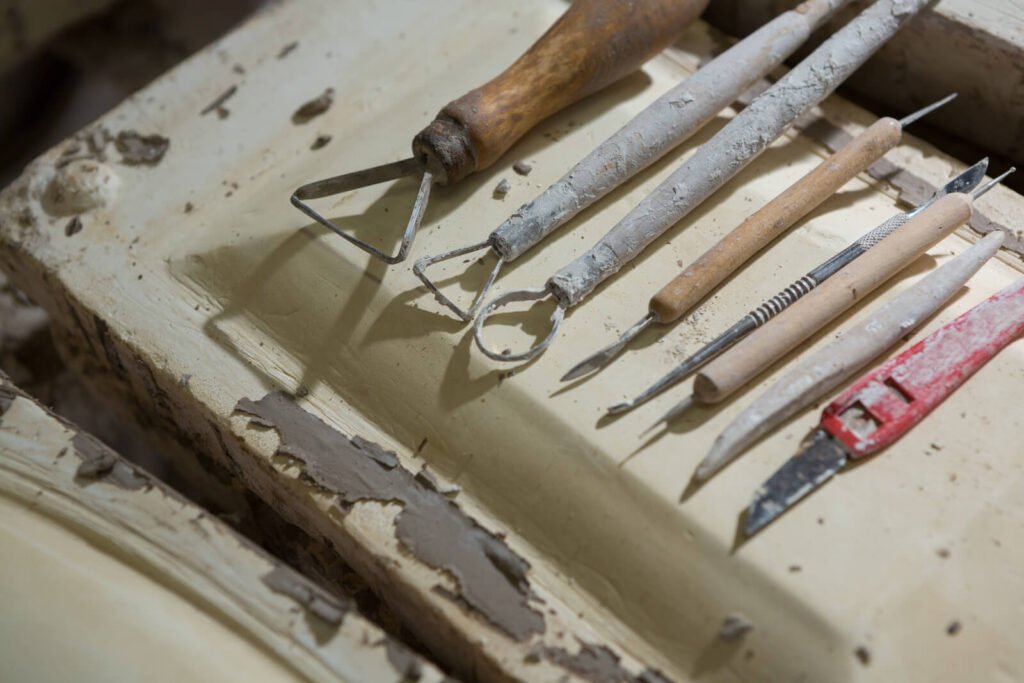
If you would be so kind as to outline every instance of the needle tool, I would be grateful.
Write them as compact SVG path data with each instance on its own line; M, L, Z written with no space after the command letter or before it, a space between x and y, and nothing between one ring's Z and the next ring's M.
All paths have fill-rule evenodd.
M504 264L514 261L572 218L685 141L756 82L778 66L798 48L812 32L850 0L807 0L798 9L785 12L727 50L657 99L601 144L534 200L522 206L490 234L486 240L417 260L414 266L415 273L440 303L464 321L471 321L497 278ZM485 284L465 310L443 293L425 272L432 265L481 250L494 252L496 262Z
M518 290L498 296L482 307L475 322L474 335L478 346L485 355L497 361L522 361L535 357L547 348L555 336L568 308L578 304L602 283L639 255L644 248L679 221L760 154L799 117L824 99L917 12L929 0L878 0L823 43L813 52L734 117L592 247L553 275L543 287ZM529 302L552 298L557 306L551 316L551 329L541 341L522 352L492 350L483 342L482 330L487 318L498 308L516 301Z
M806 438L803 452L793 457L759 488L747 512L744 528L747 536L751 536L843 468L848 460L866 457L894 443L912 429L1002 349L1024 335L1024 281L1023 277L886 363L862 377L823 410L819 426Z
M705 460L720 466L733 460L761 437L801 410L827 395L855 373L910 333L942 306L995 254L1004 241L1005 234L996 230L979 242L876 310L869 317L802 361L749 406L718 436Z
M711 404L723 401L900 271L971 217L974 197L980 196L997 183L997 179L975 191L973 196L956 192L942 197L865 253L797 301L767 324L761 327L702 369L695 378L692 394L662 417L661 423L676 418L694 404ZM726 463L705 458L695 472L696 481L705 481Z
M954 193L965 193L974 189L984 177L989 160L983 159L935 191L929 199L910 211L896 214L747 314L736 323L632 399L610 407L608 413L615 414L626 412L645 403L682 380L724 352L752 332L766 323L869 249L942 197Z
M540 121L637 69L641 64L673 42L704 8L708 0L576 0L547 32L510 67L494 79L445 106L434 120L412 140L412 158L306 184L294 191L290 201L300 211L360 249L391 265L405 260L425 211L433 184L448 186L495 163L511 146ZM419 190L397 254L388 254L346 232L309 205L308 201L415 174L421 174Z
M900 143L903 128L954 99L955 93L901 119L881 118L748 218L675 277L650 299L647 314L623 333L616 341L580 362L562 377L562 382L575 379L610 364L636 336L653 324L668 325L680 319L724 281L767 246L836 192L851 179Z

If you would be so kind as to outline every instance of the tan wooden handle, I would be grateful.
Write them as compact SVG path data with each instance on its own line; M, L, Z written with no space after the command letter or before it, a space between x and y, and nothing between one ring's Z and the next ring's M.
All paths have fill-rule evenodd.
M943 197L795 303L707 366L696 376L693 392L702 403L714 403L722 400L741 387L898 272L917 257L970 218L973 203L969 196L957 193Z
M676 320L688 312L746 262L829 197L858 173L871 165L900 142L901 126L897 120L887 117L879 120L784 191L724 237L665 286L650 300L649 307L658 322L665 324Z
M414 154L425 159L435 181L442 184L454 183L471 173L488 167L529 130L543 119L635 70L644 62L670 44L703 10L709 0L575 0L557 22L513 64L494 79L445 106L431 124L415 137L413 144Z

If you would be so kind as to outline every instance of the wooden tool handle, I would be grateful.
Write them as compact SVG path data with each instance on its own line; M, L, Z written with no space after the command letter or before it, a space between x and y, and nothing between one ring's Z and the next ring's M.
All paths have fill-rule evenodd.
M416 136L413 143L414 155L426 158L428 168L440 184L454 183L471 173L490 166L531 128L545 118L637 69L641 64L670 44L703 10L709 0L574 0L571 6L545 34L511 66L491 81L445 106L431 124Z
M721 401L745 384L868 294L971 217L972 199L965 194L951 194L942 198L791 306L772 321L754 332L703 369L695 379L694 392L700 401L710 403Z
M898 121L887 117L879 120L784 191L723 238L660 290L650 301L649 307L659 323L669 323L686 314L728 277L772 241L805 216L857 174L898 144L901 137L901 127Z

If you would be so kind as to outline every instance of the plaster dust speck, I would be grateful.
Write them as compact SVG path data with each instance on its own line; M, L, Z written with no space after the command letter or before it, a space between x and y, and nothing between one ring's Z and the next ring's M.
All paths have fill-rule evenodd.
M597 424L604 408L663 372L673 361L668 344L694 351L701 335L720 331L751 307L897 210L885 186L865 175L857 178L741 273L700 310L697 326L631 353L584 385L563 392L555 379L593 346L593 330L630 323L657 287L749 214L817 164L827 151L790 131L689 215L688 228L669 230L594 298L573 310L564 338L538 361L508 377L476 352L463 327L443 313L407 268L384 268L305 221L287 201L302 182L406 157L409 139L444 103L499 71L565 8L561 2L538 0L500 13L464 0L423 3L337 5L323 1L311 12L307 3L282 3L158 81L108 116L112 129L158 130L173 143L156 167L115 167L123 185L115 201L83 218L88 228L69 241L25 187L52 171L61 150L48 154L0 198L4 267L71 326L70 290L81 312L101 314L110 353L143 394L145 367L191 429L222 435L246 483L356 556L372 579L415 600L422 632L472 660L494 681L555 664L527 662L502 633L422 587L437 585L437 574L402 553L390 518L363 503L336 518L302 480L271 468L276 439L229 417L238 401L277 389L309 392L301 404L340 431L380 443L415 473L426 461L440 479L460 485L459 505L531 563L530 579L567 635L556 647L577 653L575 638L610 644L633 672L639 660L680 681L691 677L853 680L864 671L851 652L870 634L873 676L954 680L969 660L981 678L1003 665L1022 669L1011 635L1017 619L1008 596L1024 595L1024 582L1001 562L981 538L996 532L1006 552L1024 542L1019 529L1003 520L1023 516L1019 454L1011 436L1021 425L1001 407L1018 389L1024 360L1020 347L1008 348L890 452L830 483L827 494L811 497L750 543L732 553L738 515L759 483L791 454L816 417L804 413L680 505L678 499L698 458L747 401L745 396L646 445L636 435L667 406L659 402L628 418ZM508 216L509 204L490 198L499 177L537 192L694 68L715 44L698 23L680 44L625 81L540 125L492 169L434 196L412 258L483 239ZM531 286L601 236L732 115L726 109L691 141L609 197L503 275L502 288ZM397 239L415 193L414 183L401 181L342 196L324 209L358 233ZM924 328L943 323L1016 277L1013 266L992 261L973 278L969 289ZM247 69L225 120L197 114L238 76L210 68L225 56ZM758 626L743 641L757 656L722 650L717 636L724 615L738 611ZM948 614L935 622L941 649L917 616L968 611L973 603L988 609L951 641L944 631ZM918 176L947 175L953 162L907 136ZM289 120L296 108L331 86L338 96L312 129ZM865 115L834 98L815 111L843 123ZM968 240L952 235L931 251L933 260L967 248ZM902 290L930 265L925 258L884 291ZM1021 206L1019 196L994 192L978 204ZM14 218L27 206L40 225L23 235ZM326 151L310 152L310 135L324 131L334 137ZM515 159L529 159L534 168L527 180L510 171ZM973 547L939 562L933 549ZM923 454L932 441L944 445L942 462ZM284 59L275 58L283 45L300 38L300 46ZM94 343L99 336L88 314L82 322Z

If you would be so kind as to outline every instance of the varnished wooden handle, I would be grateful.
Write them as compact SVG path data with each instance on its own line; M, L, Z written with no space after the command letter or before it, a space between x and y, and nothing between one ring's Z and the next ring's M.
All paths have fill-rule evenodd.
M415 137L413 144L414 154L423 158L439 184L454 183L471 173L488 167L529 130L542 120L633 71L672 42L703 10L709 0L576 0L547 32L511 66L494 79L445 106L431 124Z
M942 198L784 311L775 319L751 334L727 352L705 367L697 376L694 383L694 393L701 402L710 403L721 401L755 377L906 266L917 257L970 218L973 201L965 194L952 194Z
M660 290L648 304L659 323L669 323L686 314L734 272L775 239L833 194L847 182L898 144L901 137L901 127L898 121L889 117L880 119L744 221Z

